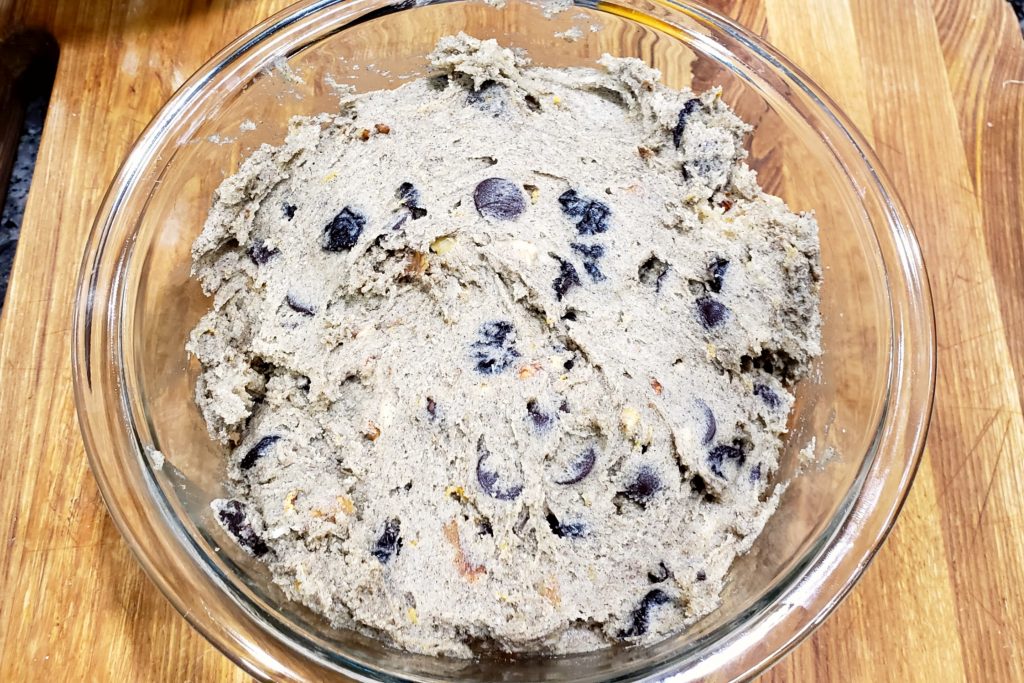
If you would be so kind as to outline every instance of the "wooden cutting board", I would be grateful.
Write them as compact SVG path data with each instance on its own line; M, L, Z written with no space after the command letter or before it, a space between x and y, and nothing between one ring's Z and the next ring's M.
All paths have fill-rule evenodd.
M921 239L935 297L939 351L937 398L927 452L906 507L891 537L854 591L822 628L765 676L770 680L875 681L1024 681L1024 420L1020 379L1024 374L1024 40L1005 0L715 0L709 4L775 43L835 98L870 140L895 183ZM87 466L73 406L69 359L71 302L81 254L103 191L142 127L180 83L232 37L287 4L283 1L174 0L0 0L0 38L13 27L32 26L49 30L61 45L59 66L0 333L0 680L181 681L243 680L247 677L187 625L142 574L109 519Z

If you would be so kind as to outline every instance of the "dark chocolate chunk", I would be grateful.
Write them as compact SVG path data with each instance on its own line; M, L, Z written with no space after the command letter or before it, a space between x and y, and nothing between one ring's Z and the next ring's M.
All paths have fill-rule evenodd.
M280 253L278 249L269 247L264 241L256 239L250 246L247 251L249 257L255 265L264 265L274 257Z
M702 582L706 580L707 576L706 577L706 572L703 570L699 570L696 575L696 579L698 582Z
M288 203L282 204L282 210L285 217L289 220L293 219L296 212L297 208L296 206Z
M324 228L321 243L323 250L331 252L339 252L350 251L357 242L366 224L366 217L349 207L344 207Z
M707 268L709 277L708 286L711 292L717 293L721 292L725 275L730 263L727 259L717 258L709 264Z
M541 407L536 400L532 399L527 402L527 411L529 419L536 431L541 432L545 431L550 428L555 418Z
M770 409L777 409L781 404L781 400L776 392L766 385L762 384L755 384L753 391L754 395L759 396Z
M684 130L689 117L700 108L702 102L697 98L693 98L685 102L678 115L677 122L673 129L672 133L674 146L678 149L681 143Z
M647 633L652 610L656 607L670 602L671 598L661 589L653 589L645 595L638 606L630 615L629 626L618 634L619 638L639 637Z
M611 211L609 206L599 200L586 198L578 194L576 190L570 189L558 197L563 213L575 222L578 232L583 235L590 235L602 233L608 230Z
M421 218L427 214L427 210L420 206L420 196L419 192L411 182L403 182L396 192L396 198L400 200L402 206L408 209L413 220Z
M403 542L400 533L400 520L396 518L386 521L382 532L375 542L371 554L375 557L383 564L388 563L392 557L399 555L401 551Z
M751 483L755 483L761 479L762 473L762 466L760 462L751 469L749 478Z
M714 438L717 431L717 424L715 416L709 405L701 399L696 399L696 404L702 413L704 420L704 430L701 441L705 445L709 445Z
M263 539L257 535L246 517L246 508L239 500L228 500L216 511L220 523L236 540L240 546L258 558L269 552L269 548Z
M509 368L520 355L515 346L516 336L515 330L511 322L498 320L486 323L479 328L477 340L472 343L472 354L476 362L476 370L483 374L497 374Z
M546 520L552 532L558 537L575 538L580 538L585 536L588 530L585 524L581 522L562 523L557 518L554 513L549 511L546 516Z
M743 449L736 445L718 445L711 450L707 458L708 464L712 472L717 476L724 479L723 466L726 461L734 461L741 466L745 460L745 454Z
M555 293L556 301L561 301L571 288L581 285L581 281L575 267L567 261L556 257L559 263L559 274L552 283L552 287Z
M273 444L280 440L282 436L276 435L269 435L262 438L253 446L249 449L241 460L239 464L240 469L245 470L251 469L259 459L263 457L269 450Z

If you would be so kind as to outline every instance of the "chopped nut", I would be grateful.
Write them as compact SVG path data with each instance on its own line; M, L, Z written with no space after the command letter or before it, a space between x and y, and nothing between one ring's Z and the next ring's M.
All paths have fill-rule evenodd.
M479 576L486 573L485 567L469 563L462 547L457 521L453 518L450 522L446 523L443 527L444 536L448 542L452 545L455 550L455 555L454 560L456 568L460 575L466 578L471 583L476 581Z
M336 499L338 506L343 513L350 516L354 514L356 510L353 502L348 496L338 496Z
M553 104L558 105L562 102L561 98L559 95L555 94L552 98Z
M299 490L295 489L287 494L285 498L284 505L285 511L291 512L295 511L295 506L294 504L300 492Z
M428 266L429 260L427 254L417 251L413 251L410 255L404 271L406 276L411 277L418 277L424 274Z
M374 423L371 420L368 424L367 430L364 433L365 438L371 441L375 441L381 434L380 428Z
M638 152L640 157L646 160L654 156L654 151L647 147L643 146L638 146Z
M323 178L322 182L326 184L333 181L337 177L338 173L335 169L326 174Z
M370 131L364 128L360 130L358 134L358 138L363 141L369 140L370 135Z
M540 190L537 186L530 184L524 184L524 189L528 192L532 204L536 204L539 198L540 194Z
M386 135L390 133L391 129L387 124L379 123L375 123L374 127L377 133Z
M445 490L445 496L453 498L462 502L466 501L465 491L462 486L450 485Z
M535 375L542 367L540 363L530 363L532 364L524 365L518 372L518 377L522 380L527 379Z
M414 624L418 624L418 614L416 609L410 606L407 610L407 617L410 622Z
M652 377L650 379L650 384L656 395L661 395L663 390L663 386L656 378Z
M622 410L620 417L620 425L623 432L631 437L636 432L640 419L640 413L634 408L628 406Z
M649 80L644 80L641 84L642 88L647 91L652 91L654 88L654 83Z
M455 246L455 239L445 236L435 239L431 244L430 249L434 254L443 255L451 251Z
M554 607L558 607L561 601L558 588L558 583L557 578L552 576L548 578L539 590L540 594L551 603Z

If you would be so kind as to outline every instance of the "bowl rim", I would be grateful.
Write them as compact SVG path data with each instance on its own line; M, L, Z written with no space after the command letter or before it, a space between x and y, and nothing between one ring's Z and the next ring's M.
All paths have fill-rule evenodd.
M880 431L865 456L852 492L813 548L778 583L778 593L757 601L766 603L757 618L765 628L747 636L743 652L753 652L752 636L760 636L759 655L728 669L717 651L686 672L685 680L722 672L735 679L751 677L770 667L820 625L852 588L881 547L903 505L920 461L932 409L936 371L934 317L927 275L918 242L894 190L863 136L828 96L775 48L731 20L691 0L652 0L740 42L810 98L842 135L841 143L853 147L883 205L892 241L892 264L882 254L891 318L889 396L879 418ZM119 414L98 417L88 407L104 368L108 361L124 359L120 333L115 338L108 332L125 313L114 304L124 305L122 271L115 269L110 285L104 286L100 275L111 268L108 240L125 197L135 190L143 167L172 124L202 93L208 83L239 58L289 25L330 8L346 5L355 13L389 12L458 0L400 0L389 6L387 0L306 0L281 10L242 34L210 59L168 100L139 137L111 183L98 212L81 263L73 313L72 369L77 413L90 464L111 517L143 570L184 618L232 661L260 679L280 679L299 670L283 648L303 658L319 648L283 637L256 607L244 604L204 558L182 525L161 527L179 552L183 552L250 622L281 641L273 653L252 651L253 642L242 634L217 626L215 613L198 611L173 585L174 579L142 541L152 521L125 513L126 504L140 505L138 496L145 495L167 517L166 501L149 468L144 444L137 437L125 388L124 367L116 367L121 399ZM137 457L131 465L146 474L147 491L127 491L105 457L106 438L127 444ZM342 669L332 660L330 668L364 680L378 680L382 673L364 670L359 663L343 658ZM877 454L885 444L905 458L881 473ZM867 551L852 559L839 546L858 537L863 544L865 533L870 534ZM894 291L890 284L893 270L905 281L907 302L893 301ZM643 676L671 674L679 659L671 659ZM614 12L614 3L582 1L579 6ZM122 245L115 259L120 268L130 260L130 246ZM794 628L783 638L778 627L783 619L794 620ZM912 415L910 397L915 398L921 409ZM713 644L731 645L730 637L719 637ZM769 614L770 608L787 610L787 614ZM813 615L794 618L796 610ZM885 483L895 488L883 492Z

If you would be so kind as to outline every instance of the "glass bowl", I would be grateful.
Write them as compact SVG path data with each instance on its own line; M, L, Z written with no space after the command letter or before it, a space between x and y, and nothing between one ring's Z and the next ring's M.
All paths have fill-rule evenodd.
M820 624L860 576L893 524L913 478L925 436L934 382L934 346L931 304L919 248L903 213L865 142L828 98L770 45L695 3L652 0L580 3L561 12L519 0L503 3L364 0L314 0L299 3L257 26L224 49L184 85L144 131L107 192L84 256L75 306L73 359L77 409L91 465L113 519L146 572L185 618L221 650L257 678L280 681L346 677L364 680L627 680L677 675L677 680L746 678L766 668ZM640 58L661 70L669 86L722 87L724 99L757 130L750 136L750 160L766 190L781 196L796 210L814 210L819 218L825 275L822 291L824 353L798 393L777 482L789 482L778 509L751 552L736 562L720 608L688 630L652 645L560 657L524 656L457 660L408 654L356 633L331 629L322 618L282 597L263 566L240 551L213 520L208 503L221 496L226 459L209 437L192 397L197 365L185 352L185 337L210 304L190 276L190 245L202 226L215 187L259 144L282 142L290 115L329 111L336 105L336 83L352 83L359 91L392 87L422 72L436 38L460 31L527 49L535 63L550 66L592 65L603 52Z

